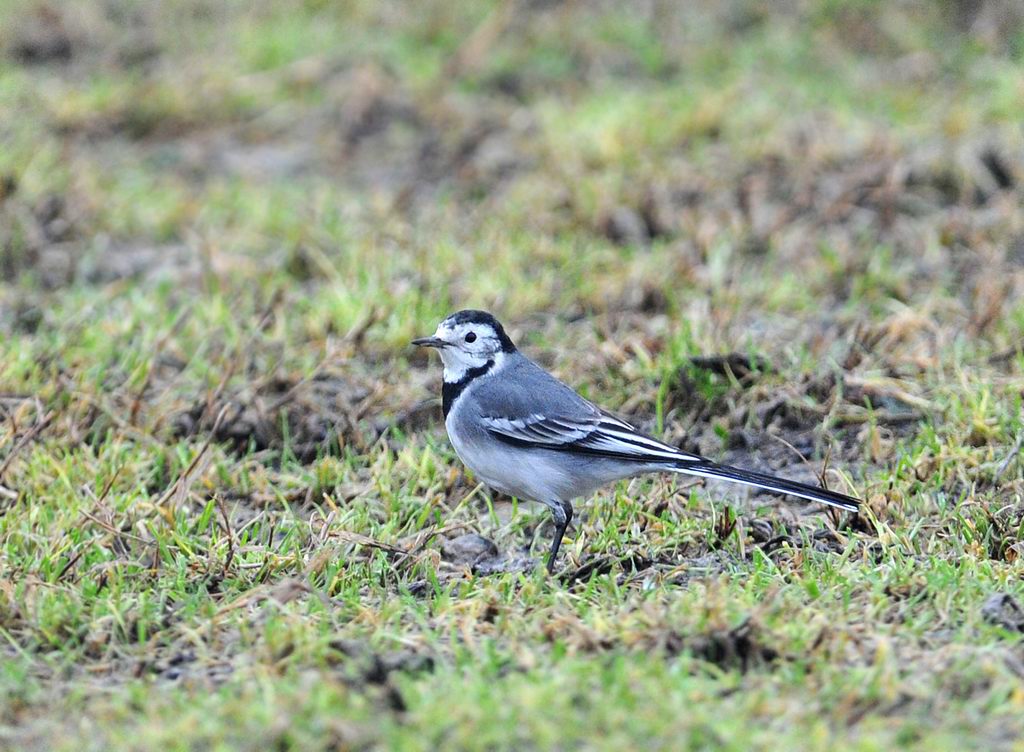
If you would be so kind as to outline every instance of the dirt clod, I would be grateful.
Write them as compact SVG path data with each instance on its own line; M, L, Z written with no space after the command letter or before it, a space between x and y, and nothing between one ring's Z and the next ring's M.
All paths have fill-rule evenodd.
M475 576L491 576L496 574L531 571L539 563L528 556L500 551L494 542L483 536L473 533L468 533L442 543L441 550L444 561L457 567L469 567Z
M463 564L472 566L482 559L497 557L499 548L491 540L475 533L469 533L442 543L442 554L445 560L455 564Z
M735 627L724 631L712 632L683 641L684 647L696 657L714 664L724 669L738 669L744 673L752 667L774 662L780 658L778 651L762 642L759 630L752 620L747 619Z
M732 375L742 380L753 374L764 373L771 373L773 369L770 362L766 358L733 352L725 355L694 356L689 360L695 367L723 376Z
M601 220L600 225L605 236L616 244L627 246L636 246L648 244L651 237L646 223L641 215L631 208L624 206L618 206L608 212Z
M988 597L981 609L982 618L987 622L1015 632L1024 632L1024 609L1013 595L1006 593L995 593Z
M73 41L59 7L48 4L37 6L33 12L25 14L15 21L16 27L9 48L10 57L23 64L39 64L55 62L66 63L72 59L73 51Z

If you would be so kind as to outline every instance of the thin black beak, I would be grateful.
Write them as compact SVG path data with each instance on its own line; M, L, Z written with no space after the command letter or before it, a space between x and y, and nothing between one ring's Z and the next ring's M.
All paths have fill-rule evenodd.
M422 347L444 348L448 343L444 340L435 336L414 339L411 344Z

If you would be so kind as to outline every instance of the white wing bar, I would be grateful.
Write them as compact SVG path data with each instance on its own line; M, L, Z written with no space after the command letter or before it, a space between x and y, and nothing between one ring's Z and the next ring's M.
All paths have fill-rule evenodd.
M612 416L597 414L583 419L560 416L548 416L534 413L524 418L484 417L483 422L492 433L518 443L535 447L604 454L633 459L702 461L700 456L687 453L636 431L631 425Z

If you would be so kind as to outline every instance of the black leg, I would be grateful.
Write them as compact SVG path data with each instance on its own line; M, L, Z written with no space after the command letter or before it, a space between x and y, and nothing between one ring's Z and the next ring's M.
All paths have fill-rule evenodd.
M557 506L552 509L555 520L556 528L548 558L547 567L549 574L554 574L554 566L565 532L573 517L573 510L570 502L559 502Z

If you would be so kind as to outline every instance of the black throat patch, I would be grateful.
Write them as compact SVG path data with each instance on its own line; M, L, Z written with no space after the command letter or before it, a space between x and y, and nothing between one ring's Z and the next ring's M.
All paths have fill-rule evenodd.
M494 365L495 361L491 358L484 365L468 370L458 382L443 382L442 395L442 400L443 414L446 419L455 402L468 385L475 379L486 374Z

